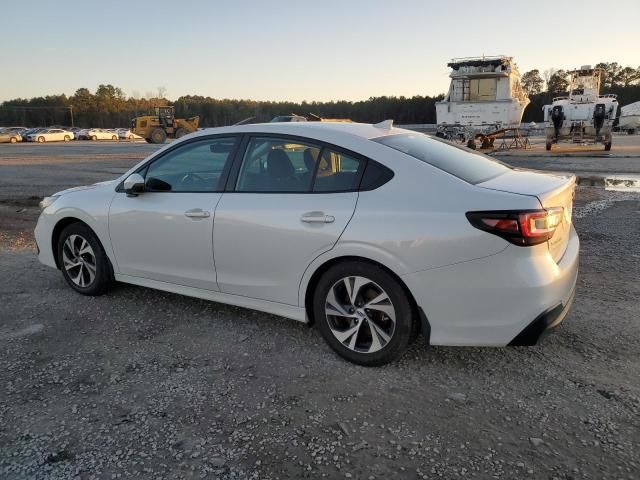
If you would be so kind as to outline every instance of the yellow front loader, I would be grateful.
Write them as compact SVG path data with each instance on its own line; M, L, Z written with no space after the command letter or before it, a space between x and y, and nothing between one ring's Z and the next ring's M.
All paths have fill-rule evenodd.
M174 113L174 107L169 106L163 107L155 107L153 114L134 118L131 122L131 131L136 134L144 138L148 143L161 144L165 142L167 138L179 138L190 133L197 131L199 123L199 116L183 119L176 119Z

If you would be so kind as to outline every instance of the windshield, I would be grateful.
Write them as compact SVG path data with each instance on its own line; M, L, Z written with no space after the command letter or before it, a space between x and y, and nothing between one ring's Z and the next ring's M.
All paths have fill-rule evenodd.
M418 159L472 184L480 183L507 172L511 168L483 154L419 133L407 133L409 134L391 135L376 138L372 140Z

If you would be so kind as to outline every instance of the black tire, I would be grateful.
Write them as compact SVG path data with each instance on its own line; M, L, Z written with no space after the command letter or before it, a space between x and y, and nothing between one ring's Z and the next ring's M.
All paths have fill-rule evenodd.
M90 137L90 140L93 141L97 141L97 136L94 135Z
M113 281L113 274L111 265L98 238L95 234L89 227L82 223L73 223L64 228L59 237L58 242L57 254L58 262L64 278L71 288L82 295L95 296L101 295L107 291ZM78 271L73 269L66 270L64 262L65 247L65 242L74 235L78 238L86 240L92 249L95 259L95 275L92 281L83 286L81 286L75 283L70 272L74 274Z
M45 143L45 138L41 136L37 138L37 142L40 143Z
M419 324L415 317L410 299L404 289L393 276L380 267L367 262L357 261L346 261L331 267L322 275L313 294L313 311L315 322L325 340L334 351L344 358L354 363L365 366L378 366L386 364L400 357L405 351L410 342L417 336ZM388 341L378 350L370 353L354 351L339 340L333 333L330 324L336 318L326 314L325 307L327 297L332 289L347 277L363 277L371 281L371 285L378 287L386 293L391 302L395 315L395 326ZM363 334L373 335L367 320L367 327Z
M184 128L178 128L175 134L175 138L178 139L190 133Z
M70 137L66 135L65 135L63 140L65 141L63 142L68 142L70 141Z
M167 136L166 132L163 129L159 128L155 128L151 133L150 137L151 143L158 144L164 144L166 140Z
M114 141L118 140L118 136L114 135L112 137L113 142Z
M17 138L15 137L10 137L10 143L17 143Z

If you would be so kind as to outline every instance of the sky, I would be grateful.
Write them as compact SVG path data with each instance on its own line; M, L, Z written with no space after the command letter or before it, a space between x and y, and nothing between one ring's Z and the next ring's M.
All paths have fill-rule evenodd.
M237 99L309 101L358 100L376 96L434 95L445 92L449 84L447 62L454 57L502 54L513 56L520 70L559 68L566 69L613 60L625 66L640 67L640 0L591 1L520 1L338 0L128 1L113 0L96 2L92 0L56 2L39 0L24 2L6 2L2 7L1 28L0 101L63 93L70 95L83 86L93 91L102 83L121 87L127 96L157 94L159 86L166 88L166 97L173 100L185 94Z

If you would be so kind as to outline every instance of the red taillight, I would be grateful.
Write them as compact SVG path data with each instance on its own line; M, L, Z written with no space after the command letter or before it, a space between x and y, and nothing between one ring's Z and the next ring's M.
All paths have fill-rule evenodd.
M547 209L519 211L502 211L468 212L466 215L471 224L478 229L497 235L519 246L528 246L540 244L550 239L563 218L563 207L555 207Z

